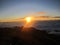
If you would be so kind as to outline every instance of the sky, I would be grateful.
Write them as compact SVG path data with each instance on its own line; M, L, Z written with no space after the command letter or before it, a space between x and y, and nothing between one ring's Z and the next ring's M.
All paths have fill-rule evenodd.
M60 16L60 0L1 0L0 3L0 20L6 20L11 19L9 20L21 18L28 16Z

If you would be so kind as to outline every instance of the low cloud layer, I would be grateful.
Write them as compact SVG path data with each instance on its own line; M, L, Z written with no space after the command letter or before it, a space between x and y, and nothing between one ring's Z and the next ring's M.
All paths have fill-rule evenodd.
M46 12L36 12L36 14L46 14Z

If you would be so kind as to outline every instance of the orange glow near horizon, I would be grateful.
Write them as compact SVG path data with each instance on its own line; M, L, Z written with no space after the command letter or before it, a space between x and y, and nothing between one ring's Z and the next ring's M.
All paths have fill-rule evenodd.
M32 16L23 18L11 19L0 19L0 22L19 22L24 21L26 23L30 23L35 20L41 20L39 21L43 20L41 21L48 20L60 20L60 18L49 17L45 16L37 16L39 17L35 16Z
M32 26L33 21L31 21L35 18L31 17L25 17L24 20L26 21L23 27L22 31L30 31L25 28L30 28L28 27Z
M31 23L34 18L32 17L26 17L24 18L26 22L27 23Z
M32 21L32 17L26 17L25 19L27 23L31 22Z
M26 22L25 21L24 27L30 27L30 25L31 25L33 21L32 22L33 18L31 17L28 17L24 18Z

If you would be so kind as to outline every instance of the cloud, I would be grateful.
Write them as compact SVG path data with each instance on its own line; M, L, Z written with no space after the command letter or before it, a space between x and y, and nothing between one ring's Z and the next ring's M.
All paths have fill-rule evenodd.
M56 17L52 17L55 18L60 18L60 16L54 16Z
M46 12L36 12L36 14L46 14Z

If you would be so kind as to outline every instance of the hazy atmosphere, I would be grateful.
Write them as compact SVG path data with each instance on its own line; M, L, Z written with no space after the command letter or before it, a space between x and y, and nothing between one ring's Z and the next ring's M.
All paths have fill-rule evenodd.
M0 3L0 21L4 22L6 20L11 20L23 18L27 16L60 16L60 0L1 0Z
M0 45L60 45L60 0L0 0Z

